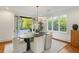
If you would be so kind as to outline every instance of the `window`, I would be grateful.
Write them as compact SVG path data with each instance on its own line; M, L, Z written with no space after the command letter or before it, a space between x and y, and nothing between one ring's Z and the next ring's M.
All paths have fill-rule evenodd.
M62 32L66 32L67 30L67 15L63 15L61 16L50 18L48 18L48 30L58 31Z
M32 32L32 18L30 17L16 17L16 35L19 35L26 32Z
M60 31L66 32L67 28L67 17L65 16L60 16L59 21Z
M52 17L51 17L49 18L48 19L48 30L52 30Z
M54 17L53 20L53 29L54 31L58 31L58 21L57 17Z
M61 15L63 16L55 17L53 19L53 30L56 31L66 32L67 30L67 16L65 15Z
M20 22L21 22L20 30L28 30L32 31L32 19L30 18L21 18Z

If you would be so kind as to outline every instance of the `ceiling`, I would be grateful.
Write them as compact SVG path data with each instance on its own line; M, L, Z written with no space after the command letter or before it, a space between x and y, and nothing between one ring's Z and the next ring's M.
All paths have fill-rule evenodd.
M79 9L79 7L77 6L39 6L38 9L38 15L41 16L51 16L55 15L62 14L72 11ZM0 6L0 10L7 10L13 12L17 15L24 16L37 16L37 10L36 6Z

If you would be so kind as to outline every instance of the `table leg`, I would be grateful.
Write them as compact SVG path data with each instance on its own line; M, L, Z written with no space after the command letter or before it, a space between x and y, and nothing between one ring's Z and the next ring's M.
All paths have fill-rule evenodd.
M30 39L27 39L27 52L30 48Z
M26 50L28 51L30 48L30 38L26 38L23 40L27 43L27 47Z

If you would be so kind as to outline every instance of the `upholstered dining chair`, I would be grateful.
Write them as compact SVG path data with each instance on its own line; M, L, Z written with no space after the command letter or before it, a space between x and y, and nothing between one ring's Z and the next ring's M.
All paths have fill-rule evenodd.
M51 48L52 40L52 32L48 32L46 35L45 40L45 44L44 49L46 50Z
M26 52L27 44L28 43L25 43L24 39L23 39L17 38L19 39L13 39L12 43L13 41L13 52L16 53L21 53Z

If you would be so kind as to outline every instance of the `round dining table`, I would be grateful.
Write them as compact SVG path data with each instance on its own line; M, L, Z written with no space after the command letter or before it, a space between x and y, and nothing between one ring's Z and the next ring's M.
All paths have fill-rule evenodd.
M27 46L26 51L30 50L30 43L31 41L34 37L34 33L30 32L29 32L27 33L26 33L19 35L19 38L24 39L24 40L27 44Z

